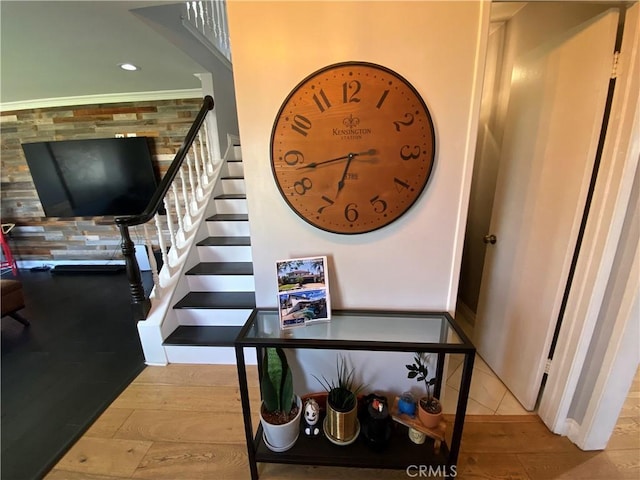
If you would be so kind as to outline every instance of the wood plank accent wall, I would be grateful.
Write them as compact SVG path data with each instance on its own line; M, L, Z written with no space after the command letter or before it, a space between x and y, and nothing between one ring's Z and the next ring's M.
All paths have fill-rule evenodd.
M0 160L0 216L2 223L15 223L16 227L10 234L9 241L14 257L19 261L67 261L108 260L121 259L120 237L111 217L49 218L45 217L21 147L22 143L44 141L116 137L117 133L130 133L151 138L150 148L158 180L164 175L200 108L203 99L187 99L73 106L0 112L1 155ZM140 233L131 232L135 243L144 243Z

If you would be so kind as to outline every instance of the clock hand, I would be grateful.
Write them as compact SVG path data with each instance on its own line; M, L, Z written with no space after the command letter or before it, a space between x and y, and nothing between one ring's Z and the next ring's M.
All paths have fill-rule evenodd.
M338 190L336 194L336 198L337 196L344 186L344 181L348 172L349 167L351 162L356 155L359 155L350 153L348 156L347 164L346 164L342 177L338 183Z
M307 168L307 169L311 168L315 168L321 165L331 163L338 161L347 159L351 156L374 155L378 152L374 149L370 149L370 150L358 153L350 153L347 155L328 160L318 162L314 162L298 167L298 169Z

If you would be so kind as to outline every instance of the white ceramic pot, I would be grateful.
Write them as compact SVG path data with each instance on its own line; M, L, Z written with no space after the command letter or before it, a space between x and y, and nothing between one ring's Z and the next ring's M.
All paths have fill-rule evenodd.
M263 438L267 447L274 452L282 452L292 448L298 438L300 430L300 422L302 409L302 405L300 397L296 396L296 403L298 410L296 417L286 424L278 425L274 425L266 422L260 413L260 418L263 429Z

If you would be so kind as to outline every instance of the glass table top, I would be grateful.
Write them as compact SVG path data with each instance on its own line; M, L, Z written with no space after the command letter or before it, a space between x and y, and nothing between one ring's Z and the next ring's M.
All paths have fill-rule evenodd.
M317 343L319 347L324 343L344 342L348 343L367 342L378 343L382 346L386 344L435 344L445 346L460 346L473 347L459 327L454 327L455 321L447 313L381 312L356 312L344 311L332 312L332 319L282 330L280 323L277 310L256 310L243 329L237 341L242 344L291 343Z

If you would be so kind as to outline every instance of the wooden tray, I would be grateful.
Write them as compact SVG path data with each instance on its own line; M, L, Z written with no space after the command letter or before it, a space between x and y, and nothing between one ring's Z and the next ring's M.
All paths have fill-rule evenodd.
M399 398L397 395L394 399L393 405L390 412L393 420L410 428L412 428L426 435L434 440L434 451L438 454L441 444L445 439L445 435L447 423L444 418L436 428L427 428L421 423L418 417L412 417L406 414L399 412L398 407Z

